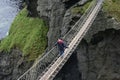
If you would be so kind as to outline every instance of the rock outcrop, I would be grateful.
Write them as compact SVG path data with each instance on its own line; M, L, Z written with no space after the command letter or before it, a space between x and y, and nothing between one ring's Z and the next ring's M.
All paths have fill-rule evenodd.
M96 33L94 38L93 36L94 42L95 43L91 42L89 43L85 42L81 42L81 43L77 50L77 54L79 70L81 72L82 76L82 80L119 80L120 78L120 68L119 70L120 64L120 52L119 54L120 47L119 49L120 45L119 39L120 40L119 36L120 34L120 30L110 29L100 32L97 33L97 35ZM102 40L98 40L101 38L102 36Z
M63 65L63 67L57 75L53 80L81 80L81 74L78 67L80 67L78 65L79 63L77 59L77 56L75 51L65 65L64 67Z
M37 6L38 6L37 3L38 0L24 0L27 5L28 15L30 17L38 17Z
M85 0L86 1L82 0L38 0L38 5L37 10L38 12L40 17L46 21L47 21L48 25L49 25L48 40L48 48L51 48L54 44L58 37L63 37L63 36L71 27L70 21L71 23L74 22L75 22L74 19L76 16L72 16L70 10L73 5L78 4L79 6L78 2L82 1L85 2L81 4L83 4L87 1ZM79 13L77 18L81 18L80 17Z
M76 54L77 56L73 59L76 61L76 64L72 65L67 63L64 65L64 67L56 77L55 80L69 80L73 78L71 77L76 77L70 73L74 72L77 75L81 74L82 75L76 78L78 79L74 78L73 80L120 80L120 68L119 70L120 64L120 55L119 51L120 43L120 39L119 34L120 36L120 31L119 22L116 22L114 18L109 18L102 10L98 15L93 24L84 38L81 42L79 46L77 48L75 52L75 54L73 53L72 57L74 55ZM76 65L77 64L77 67L73 69L71 68L69 69L69 71L66 71L66 74L64 73L63 72L65 68L68 69L69 67L74 66ZM68 75L69 75L69 79L64 77ZM74 61L71 61L71 63L75 63ZM72 59L74 58L69 58ZM77 61L76 59L77 57ZM76 71L77 70L79 71Z
M113 29L111 28L118 30L120 29L120 23L115 20L116 19L111 17L110 19L109 17L105 12L101 11L100 11L97 17L91 27L87 33L84 38L88 41L86 42L90 42L90 40L94 34L98 33L100 31L104 31L108 29Z
M13 49L13 51L12 49L10 53L2 52L0 54L0 80L15 80L21 75L28 69L29 69L33 62L27 61L27 59L25 60L22 56L22 55L21 51L17 49Z
M39 13L39 16L45 20L48 21L49 26L48 39L48 48L52 47L57 39L59 36L60 38L60 31L62 24L63 18L65 11L65 7L63 3L59 0L38 0L38 8L37 9Z
M119 57L119 32L120 34L119 27L119 23L116 22L114 18L110 18L101 10L98 15L91 27L84 38L81 42L80 44L73 55L71 57L67 63L66 63L62 69L55 78L54 80L118 80L120 79L119 76L120 75L119 71L120 69L117 67L120 67ZM53 45L56 39L61 36L65 35L66 32L69 31L69 30L81 16L81 14L73 15L71 12L71 6L75 5L73 4L79 5L83 5L88 0L84 0L78 1L80 0L74 0L74 2L70 2L73 0L57 0L59 1L51 0L39 0L38 3L38 7L37 9L39 13L39 16L48 21L49 25L48 42L49 42L48 47L52 47L50 46Z

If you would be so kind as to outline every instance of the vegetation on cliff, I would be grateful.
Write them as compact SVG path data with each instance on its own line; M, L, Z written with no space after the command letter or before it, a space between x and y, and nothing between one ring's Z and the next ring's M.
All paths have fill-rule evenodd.
M39 55L44 52L45 49L47 44L47 39L46 34L47 36L48 29L45 24L44 21L38 18L33 18L27 17L27 10L25 9L23 9L16 17L10 29L9 34L6 38L1 41L0 46L0 51L11 51L11 49L16 49L16 48L21 50L23 52L23 56L28 57L29 60L34 60Z
M77 6L72 9L72 13L75 14L79 14L77 13L83 14L84 14L84 13L89 6L92 0L89 1L85 4L82 6Z
M106 13L107 11L108 16L110 17L111 16L115 18L116 20L120 21L120 0L105 0L103 9Z

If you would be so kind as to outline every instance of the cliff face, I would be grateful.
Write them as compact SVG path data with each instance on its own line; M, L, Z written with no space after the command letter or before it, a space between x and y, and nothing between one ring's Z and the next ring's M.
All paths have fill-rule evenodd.
M119 80L120 78L120 68L119 70L120 64L120 60L119 62L120 57L119 53L120 41L119 43L120 37L119 39L120 31L119 22L116 22L114 18L108 18L106 14L104 12L100 11L92 26L91 27L84 38L85 41L81 42L79 46L78 45L77 54L79 70L80 71L82 75L82 79L85 80Z
M120 23L115 20L116 19L111 17L111 19L106 13L101 10L98 15L91 27L87 33L84 38L88 41L86 42L90 42L90 40L92 37L93 35L95 38L95 33L96 35L99 31L103 32L108 29L112 29L112 28L116 30L119 30L120 28Z
M38 8L37 9L39 13L39 16L45 20L48 21L49 26L48 39L48 46L51 47L52 47L52 44L53 46L56 40L56 38L58 38L60 34L60 29L62 25L63 17L65 10L64 12L65 9L64 4L59 0L38 0Z
M21 51L17 49L13 49L13 51L12 49L10 53L2 52L0 52L0 80L15 80L29 68L30 68L30 67L32 64L32 62L29 62L25 60L22 56L22 52Z
M57 75L54 80L120 80L120 68L119 70L120 64L120 55L119 51L120 43L119 44L120 38L119 39L120 32L119 28L120 29L119 25L120 23L116 22L114 18L108 18L106 14L102 11L100 11L92 26L91 27L82 41L68 61ZM81 14L72 14L71 9L72 5L78 6L82 5L89 0L25 0L28 6L29 16L36 17L40 17L44 19L48 24L49 28L48 37L48 49L50 49L54 44L58 37L64 36L64 35L75 23L81 16ZM8 54L4 54L4 52L0 53L0 80L16 80L16 78L30 67L31 63L26 63L21 56L22 53L18 50L13 50Z
M78 67L79 62L77 58L77 55L75 51L70 58L60 71L57 75L53 80L82 80L81 77L81 72L79 70L79 65Z
M70 22L74 21L72 20L73 16L72 17L70 10L69 12L70 7L71 7L77 3L82 1L82 5L83 4L87 1L85 0L38 0L38 5L37 10L39 14L40 17L47 21L49 26L48 39L48 48L51 48L54 44L58 37L62 37L70 28L71 27ZM78 5L80 5L79 3Z
M80 71L82 75L82 79L85 80L119 80L120 78L120 74L119 70L120 64L119 58L120 60L120 52L119 54L120 41L119 43L120 37L119 39L120 30L111 29L107 30L104 31L100 32L99 32L93 36L92 40L95 40L89 43L86 43L84 42L80 44L80 47L78 47L77 54L78 56L77 57L79 62L78 67L79 65L79 71ZM86 45L88 46L85 46Z
M119 66L120 68L120 52L119 54L120 41L119 43L120 37L119 22L116 22L114 18L108 18L106 14L104 12L100 11L98 15L93 24L80 44L69 60L73 59L73 61L66 63L63 68L60 72L56 77L55 80L119 80L120 78L120 71ZM77 75L79 75L79 77L77 77L71 73L73 73L73 72ZM75 54L77 56L73 58L72 58ZM72 62L75 65L71 65ZM66 73L62 73L65 71L66 71ZM65 77L68 76L69 76L69 78ZM67 71L65 70L70 69ZM69 67L73 66L72 67L72 68ZM71 78L75 77L74 78L74 79ZM73 67L76 66L78 67Z
M114 18L110 18L102 11L100 11L98 15L93 24L80 44L69 60L64 66L60 72L57 75L54 80L118 80L120 79L119 74L120 76L119 69L120 66L119 57L120 59L119 50L120 45L119 42L120 37L119 39L120 30L119 23L115 21L115 19ZM76 0L38 0L38 5L37 10L38 12L40 17L47 21L49 26L48 39L48 48L52 47L52 46L58 37L62 36L70 29L72 25L74 25L77 20L81 17L81 14L75 14L75 15L71 13L70 7L76 4L77 5L82 5L88 0L80 0L82 1Z

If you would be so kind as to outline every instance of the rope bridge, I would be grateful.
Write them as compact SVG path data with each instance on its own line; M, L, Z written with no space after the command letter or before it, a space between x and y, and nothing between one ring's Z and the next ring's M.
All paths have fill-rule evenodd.
M45 53L39 58L38 58L33 66L21 76L16 80L52 80L56 75L65 63L69 58L80 42L84 36L85 34L88 30L96 17L101 8L103 1L104 0L93 0L90 5L89 7L86 11L82 16L71 29L71 30L62 38L68 42L68 47L70 47L66 49L64 53L64 56L62 57L58 54L58 50L57 47L53 47L49 52Z

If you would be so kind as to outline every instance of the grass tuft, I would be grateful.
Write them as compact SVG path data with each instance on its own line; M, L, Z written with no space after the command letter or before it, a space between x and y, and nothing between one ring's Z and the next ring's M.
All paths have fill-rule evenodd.
M9 33L9 34L6 38L1 41L0 46L0 51L3 51L8 52L12 49L16 49L16 48L21 50L23 52L23 56L28 57L29 60L33 60L38 57L38 55L42 54L44 51L46 47L47 43L47 39L46 34L47 36L48 29L45 24L44 21L38 18L33 18L27 17L27 10L24 8L16 17L12 25L11 26Z
M80 14L78 13L83 14L84 14L86 10L89 6L92 0L89 1L85 4L83 6L79 6L75 7L71 10L73 14Z
M107 16L112 16L113 17L118 21L120 21L120 0L106 0L104 1L103 10L109 15Z

